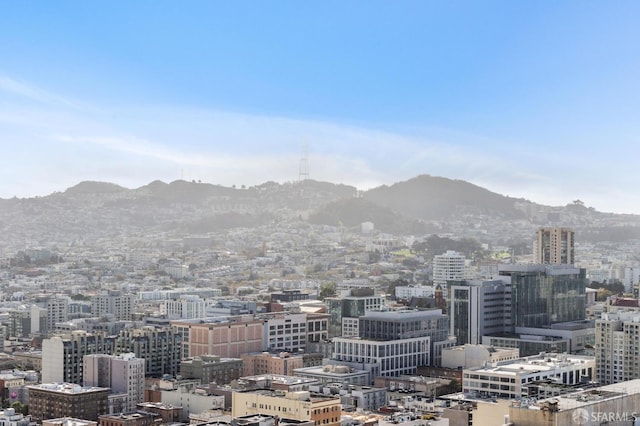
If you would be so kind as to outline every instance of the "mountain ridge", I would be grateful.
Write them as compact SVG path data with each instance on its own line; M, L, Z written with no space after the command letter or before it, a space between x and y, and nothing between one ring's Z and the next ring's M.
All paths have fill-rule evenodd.
M170 182L165 182L161 180L155 180L142 186L130 188L115 183L104 181L84 180L62 191L55 191L49 194L29 197L22 197L0 198L0 200L21 200L43 198L62 193L85 194L115 193L125 191L149 192L156 193L168 190L170 188L188 188L192 185L197 185L202 188L216 188L217 191L230 193L236 191L241 191L255 189L262 189L266 187L281 187L289 185L300 185L326 189L328 187L335 187L345 189L349 192L364 194L372 194L422 181L429 179L443 183L456 183L469 186L490 194L515 201L526 201L535 204L542 204L520 198L510 197L461 179L454 179L438 176L433 176L426 174L421 174L412 178L390 184L383 184L367 190L361 190L354 186L346 184L308 179L303 181L297 182L278 183L273 181L269 181L246 188L227 187L222 185L192 180L177 179ZM376 196L369 195L364 198L376 199Z
M204 233L233 228L258 228L273 223L305 222L311 225L323 225L334 227L358 228L360 223L373 222L377 231L401 235L423 235L427 232L495 240L531 235L537 226L570 226L583 229L594 228L593 239L601 239L618 232L621 226L631 227L621 234L627 239L640 233L640 216L597 212L577 200L565 206L546 206L523 199L505 196L469 182L424 174L407 180L362 191L353 186L312 180L285 183L267 182L255 186L238 188L192 181L176 180L168 183L158 180L131 190L109 182L83 181L65 190L41 197L0 199L0 230L18 241L41 239L36 223L54 231L56 236L71 240L138 233L168 232L182 234ZM495 236L487 233L492 229L498 231Z

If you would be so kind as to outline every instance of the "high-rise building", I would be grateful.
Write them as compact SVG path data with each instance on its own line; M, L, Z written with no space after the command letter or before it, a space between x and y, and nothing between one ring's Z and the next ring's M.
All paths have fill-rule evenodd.
M446 298L448 293L447 288L447 282L453 280L459 281L464 279L465 269L465 257L463 254L450 250L449 250L442 254L434 256L433 263L433 282L434 286L440 285Z
M144 358L145 376L160 377L166 374L177 375L179 371L181 356L181 338L170 329L149 326L138 329L124 329L116 336L109 336L104 333L97 333L93 334L78 330L74 331L67 335L44 339L42 345L42 382L66 382L78 384L83 384L84 356L94 354L123 354L131 352L138 358Z
M184 319L201 318L207 316L207 308L210 303L196 295L183 295L180 299L174 300L163 300L160 306L160 314L165 315L169 320L180 319Z
M179 372L181 357L181 336L177 335L168 327L159 327L147 326L140 328L122 330L116 339L115 349L115 353L118 354L133 352L137 358L143 358L145 361L145 375L152 377L161 377L166 374L176 376Z
M564 264L573 265L575 261L574 254L574 232L571 228L553 227L542 227L537 230L535 246L535 262L539 264Z
M484 335L500 333L509 333L511 329L511 318L512 314L511 303L511 285L501 280L479 281L471 280L450 282L450 299L449 303L450 327L450 334L457 337L457 345L470 344L480 344Z
M128 412L135 411L138 403L144 402L145 374L145 360L141 358L136 358L133 353L127 353L118 356L114 355L101 354L87 355L84 358L84 366L83 373L85 386L106 387L111 388L111 394L125 394L124 403L119 412Z
M46 310L40 307L35 305L28 307L22 307L15 309L9 311L9 320L7 328L8 335L11 337L30 337L34 334L40 334L41 332L45 332L47 319Z
M353 336L357 336L357 323L359 317L370 311L379 311L385 307L385 297L382 295L376 295L373 289L369 288L363 288L361 289L351 289L349 295L341 297L332 297L324 299L327 307L327 312L330 316L329 319L329 337L342 336L345 323L353 325L347 328L353 328L354 321L356 329L348 335Z
M586 315L586 270L566 265L513 264L500 265L499 275L511 284L511 309L514 327L526 327L539 328L548 327L556 323L584 320Z
M44 339L42 343L42 383L58 383L62 382L78 384L79 385L83 383L83 359L85 355L96 354L113 353L114 349L114 344L113 339L108 338L101 334L93 334L83 331L77 330L65 336L54 336L48 339Z
M306 346L307 332L307 315L303 313L296 314L284 313L279 313L266 320L264 324L263 333L264 350L283 351L295 351L304 350Z
M632 266L630 267L626 267L624 273L623 282L625 289L626 293L634 293L634 296L638 297L638 286L640 283L640 266Z
M171 326L175 334L182 338L182 358L206 355L215 355L227 358L239 358L242 353L263 351L263 320L255 319L250 315L221 317L171 321Z
M430 336L430 365L439 366L441 358L442 348L455 346L455 337L449 337L449 317L439 309L430 309L428 310L410 310L379 312L369 312L359 318L359 338L380 341L386 341L406 339Z
M102 294L93 296L91 299L91 315L98 316L113 315L118 320L123 320L127 321L131 320L135 305L135 295L124 293L120 291L111 291L111 290Z
M640 308L628 311L621 310L614 313L603 313L601 319L596 320L595 354L596 358L596 379L603 384L611 384L640 378Z
M69 317L69 308L70 300L68 296L53 296L48 298L46 302L47 320L46 332L49 333L56 329L56 323L62 323L68 321Z

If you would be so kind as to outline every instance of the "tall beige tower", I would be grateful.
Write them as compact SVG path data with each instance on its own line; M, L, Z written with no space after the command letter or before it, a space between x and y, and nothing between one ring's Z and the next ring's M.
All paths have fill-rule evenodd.
M555 227L542 227L538 229L535 247L535 262L539 264L564 264L573 265L575 261L574 254L574 232L571 228Z

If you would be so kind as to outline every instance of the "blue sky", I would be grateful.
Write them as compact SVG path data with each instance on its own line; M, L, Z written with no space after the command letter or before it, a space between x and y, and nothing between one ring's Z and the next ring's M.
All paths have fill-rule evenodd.
M632 1L516 1L342 1L302 2L126 1L58 2L9 2L0 6L0 129L2 143L0 197L45 195L84 180L104 180L135 188L154 180L194 179L226 185L254 185L270 180L282 182L296 180L303 146L307 144L311 178L352 184L364 189L426 174L466 180L500 193L558 206L579 199L602 211L640 213L638 153L640 115L640 3Z

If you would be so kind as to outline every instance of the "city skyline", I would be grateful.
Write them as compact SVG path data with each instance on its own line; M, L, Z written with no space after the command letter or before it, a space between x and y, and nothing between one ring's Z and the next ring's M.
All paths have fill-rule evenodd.
M61 2L54 4L11 4L0 17L0 45L5 59L0 67L0 129L3 135L1 198L43 196L87 180L109 181L132 189L156 180L194 179L226 186L295 181L306 144L312 179L348 184L364 189L405 180L423 174L465 180L495 192L548 205L565 205L577 199L601 211L640 213L640 197L635 188L640 175L635 166L639 85L637 78L640 4L625 2L610 6L593 2L535 3L531 2L404 3L280 3L275 4L191 2L188 9L169 2L96 5Z

